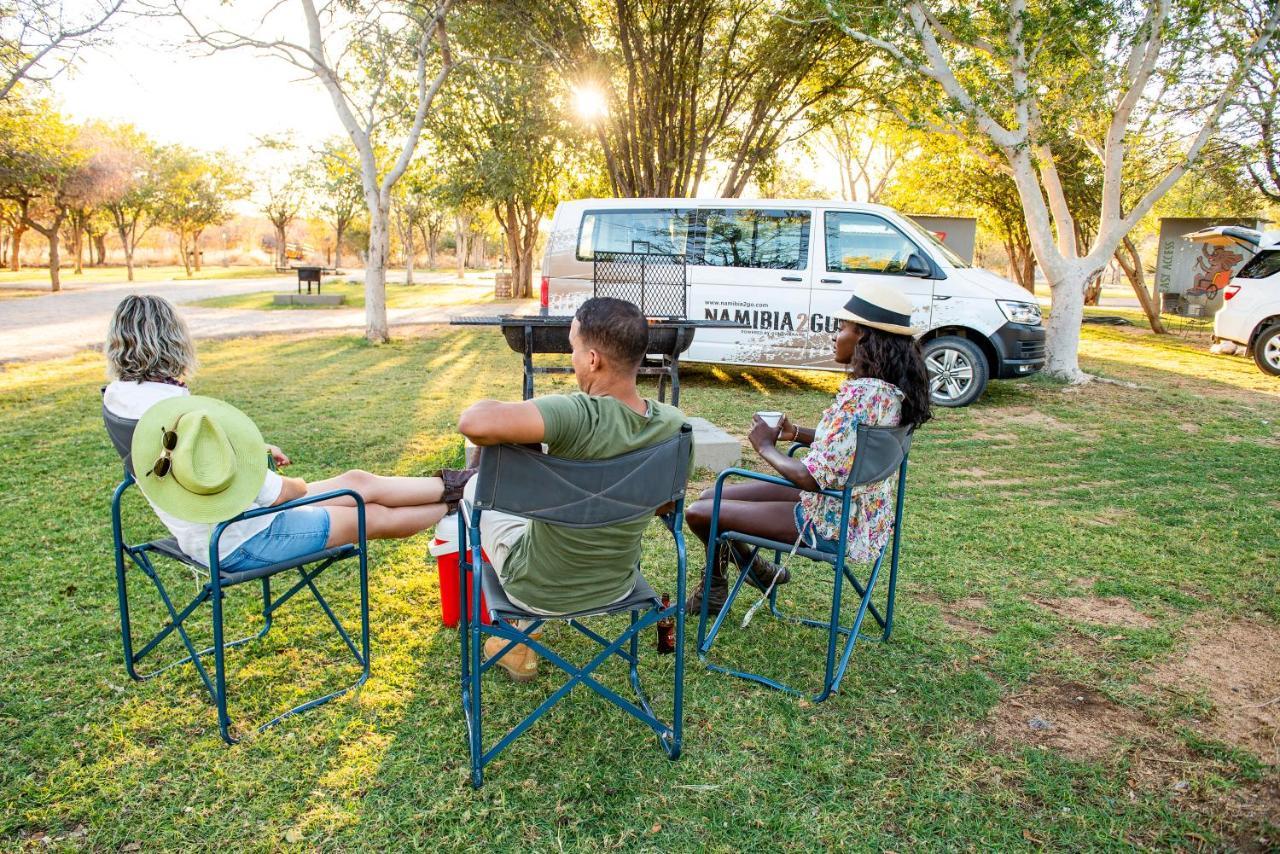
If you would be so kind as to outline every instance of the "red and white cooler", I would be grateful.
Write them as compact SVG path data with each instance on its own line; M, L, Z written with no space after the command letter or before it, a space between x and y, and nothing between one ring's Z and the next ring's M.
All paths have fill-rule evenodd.
M460 621L458 579L459 569L458 520L455 513L445 517L438 523L433 541L429 546L429 553L436 558L438 568L442 623L449 628L457 627ZM468 609L471 605L471 572L467 573L467 595ZM491 622L488 617L482 593L481 606L482 621L487 624Z

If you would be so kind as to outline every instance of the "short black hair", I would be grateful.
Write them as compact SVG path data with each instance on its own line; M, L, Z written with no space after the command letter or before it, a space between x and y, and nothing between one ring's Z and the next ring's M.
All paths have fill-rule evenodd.
M621 299L606 297L594 297L584 302L574 315L579 325L579 334L586 343L602 352L621 369L634 370L639 367L646 354L648 346L648 323L638 307L633 303Z

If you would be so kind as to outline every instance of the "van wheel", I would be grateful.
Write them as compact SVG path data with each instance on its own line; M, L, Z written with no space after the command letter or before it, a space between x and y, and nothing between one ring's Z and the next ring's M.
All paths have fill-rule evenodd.
M1267 328L1258 336L1253 345L1253 354L1255 363L1265 373L1275 376L1280 376L1280 323Z
M969 405L981 395L988 381L989 369L986 357L978 347L967 339L956 336L941 336L924 344L923 351L930 382L931 403L946 407L960 407Z

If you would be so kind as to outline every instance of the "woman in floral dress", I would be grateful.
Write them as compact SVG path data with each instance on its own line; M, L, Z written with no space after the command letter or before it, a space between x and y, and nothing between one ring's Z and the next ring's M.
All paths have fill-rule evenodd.
M840 532L841 501L819 494L818 489L842 489L854 463L857 425L918 427L930 418L929 382L920 347L911 334L911 300L893 287L864 283L836 315L843 322L834 340L834 361L848 366L848 375L815 429L800 427L784 416L775 427L756 416L748 439L762 458L795 486L748 482L725 485L721 495L719 528L732 530L836 553L841 535L847 540L846 556L853 562L873 560L890 536L893 523L894 479L855 487L848 529ZM723 545L713 568L708 605L712 616L722 609L728 592L727 565L731 559L742 566L748 556L745 548L735 544L731 550ZM714 492L710 488L685 510L690 529L706 544L710 534ZM788 581L787 570L757 556L745 581L762 590ZM808 454L792 458L777 447L778 441L808 444ZM704 584L698 584L686 604L687 613L699 612Z

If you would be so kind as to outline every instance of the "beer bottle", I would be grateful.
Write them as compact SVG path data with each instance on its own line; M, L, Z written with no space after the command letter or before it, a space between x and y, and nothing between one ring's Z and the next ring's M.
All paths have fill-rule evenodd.
M659 620L656 625L657 633L657 653L662 654L673 654L676 648L675 635L676 622L674 616L668 616ZM666 611L670 606L670 595L665 592L662 596L662 608Z

